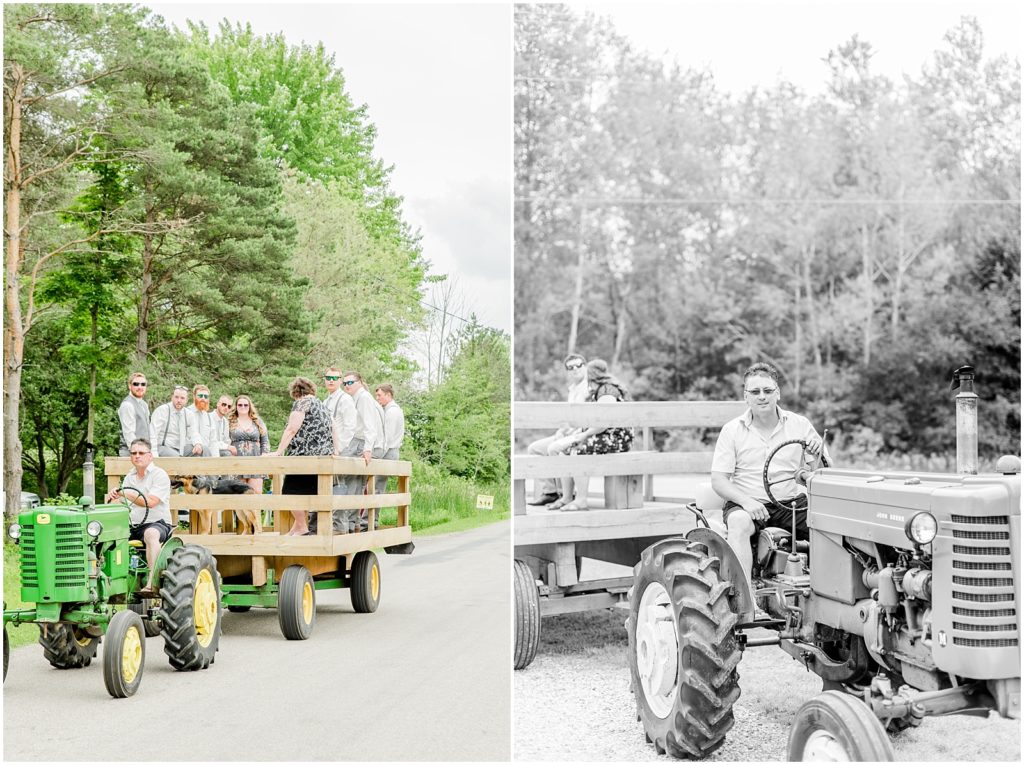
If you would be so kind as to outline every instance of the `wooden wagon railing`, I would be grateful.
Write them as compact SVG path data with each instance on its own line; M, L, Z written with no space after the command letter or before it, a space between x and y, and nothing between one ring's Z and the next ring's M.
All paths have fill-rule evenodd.
M322 558L324 570L335 570L337 556L354 554L365 549L398 546L410 543L411 463L407 461L374 459L367 465L362 458L340 457L156 457L153 462L172 476L268 474L271 478L272 494L190 494L171 492L170 505L173 518L181 510L190 510L190 532L174 531L183 541L207 546L216 556L252 556L252 575L255 584L261 584L265 576L265 564L273 560L281 571L291 560L300 558L316 575L318 566L309 562L309 556ZM345 495L332 495L334 475L396 476L397 493ZM233 527L235 509L272 512L273 525L254 535L227 534ZM346 533L333 531L332 510L358 510L367 508L367 530ZM286 474L318 475L318 493L314 495L281 495L283 481ZM304 511L317 514L317 534L308 536L285 536L292 523L292 511ZM116 488L132 467L128 457L107 457L105 462L108 490ZM192 533L197 527L199 509L216 511L222 518L223 530L218 529L215 519L212 534L200 535ZM380 527L378 513L383 507L397 507L397 518L394 526ZM368 491L374 490L371 479Z
M714 450L661 452L654 450L653 432L654 428L720 428L729 420L743 413L747 406L741 401L689 401L683 402L555 403L551 402L516 402L514 410L514 429L519 430L553 431L561 427L582 428L633 427L637 432L632 451L606 455L544 456L516 455L513 460L514 510L517 515L526 514L525 480L572 476L587 479L591 477L617 477L619 481L606 481L606 507L640 507L643 501L655 501L654 476L660 474L709 474ZM629 484L631 476L643 477L642 493L635 492ZM659 497L661 501L680 500L692 501L692 497L669 498Z

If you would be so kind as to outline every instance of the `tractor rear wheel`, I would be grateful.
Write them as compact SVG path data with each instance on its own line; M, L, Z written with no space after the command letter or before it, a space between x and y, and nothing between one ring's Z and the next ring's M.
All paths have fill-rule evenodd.
M148 601L144 601L139 603L133 603L128 605L129 610L139 614L143 621L146 638L161 635L161 626L159 620L154 618L148 618Z
M827 691L804 703L798 711L791 728L788 745L788 760L792 762L803 761L871 761L882 762L895 760L890 741L882 724L860 699L838 691Z
M139 614L130 610L123 610L116 613L109 623L103 655L103 674L105 687L110 695L115 698L125 698L134 695L141 682L145 660L145 629L143 621Z
M309 638L312 633L316 618L315 588L312 577L307 569L300 565L291 565L286 568L280 581L278 595L278 609L279 625L283 635L290 640L304 640Z
M541 625L539 592L533 572L525 562L517 559L514 564L515 631L514 658L514 670L520 670L528 666L535 658L539 643Z
M663 540L644 550L634 572L634 584L630 591L630 610L626 624L629 643L628 662L639 715L647 736L659 754L667 753L678 758L702 758L717 749L734 723L733 706L740 694L737 668L742 656L734 631L738 619L729 602L732 583L721 579L719 558L710 556L705 545L677 538Z
M358 613L371 613L376 611L379 604L381 595L379 562L375 554L371 551L366 550L358 552L354 557L351 568L350 596L354 610Z
M39 642L43 647L45 657L53 667L60 669L74 669L88 666L96 655L101 638L89 635L82 626L65 623L56 624L40 624L40 633Z
M206 547L187 544L173 551L161 575L160 594L162 601L158 614L165 643L164 648L172 667L178 670L196 670L205 669L214 662L221 634L220 577L216 567L216 560Z

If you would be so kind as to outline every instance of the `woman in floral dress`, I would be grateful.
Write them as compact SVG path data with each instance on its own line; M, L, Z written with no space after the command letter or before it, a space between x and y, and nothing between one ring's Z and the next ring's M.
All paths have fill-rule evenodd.
M270 453L270 445L266 428L249 396L243 394L238 396L234 408L228 418L230 444L236 448L238 456L262 456ZM267 475L257 474L238 476L249 484L257 494L263 494L263 482Z
M332 456L338 451L337 434L330 414L322 402L316 398L316 387L308 378L296 377L289 386L289 392L294 402L278 448L273 454L277 456ZM318 494L318 475L289 474L283 479L282 494L313 495ZM309 533L306 511L293 511L293 524L287 535L304 535Z

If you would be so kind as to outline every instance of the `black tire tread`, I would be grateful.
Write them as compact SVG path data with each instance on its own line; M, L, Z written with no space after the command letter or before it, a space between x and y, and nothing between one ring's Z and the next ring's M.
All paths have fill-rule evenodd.
M734 723L733 706L740 695L738 667L742 654L734 633L738 618L728 601L733 585L720 579L720 559L709 556L706 546L681 539L666 539L646 549L635 569L635 586L630 592L630 614L627 623L630 651L631 680L639 717L644 724L645 732L659 753L666 753L678 758L704 758L721 746ZM668 592L674 606L679 654L680 681L673 708L665 720L657 717L646 707L636 667L636 612L644 587L653 580L661 583Z
M73 625L66 623L39 625L40 631L38 642L43 648L44 656L51 665L58 669L75 669L88 666L96 655L101 638L97 637L91 640L87 646L80 646L74 637Z
M514 670L521 670L528 666L534 659L538 650L541 625L539 595L535 579L529 566L521 560L514 560L515 631L514 648Z
M208 668L214 661L219 646L222 624L222 611L219 604L221 579L216 567L216 560L206 548L196 545L184 545L172 554L161 576L160 585L161 605L158 612L164 644L164 650L172 667L180 671L194 671ZM211 567L218 600L218 616L213 638L208 646L204 647L199 643L194 622L193 597L199 573L205 567Z

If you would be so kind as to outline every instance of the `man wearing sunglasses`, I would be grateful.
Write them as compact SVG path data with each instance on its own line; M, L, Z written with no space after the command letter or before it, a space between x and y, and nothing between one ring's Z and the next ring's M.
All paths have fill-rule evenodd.
M105 503L121 501L129 505L131 525L130 539L143 541L150 574L146 586L137 593L142 597L153 597L157 594L152 585L152 577L155 570L161 546L171 536L172 528L169 504L170 480L166 471L153 464L153 456L150 443L144 439L134 439L131 443L129 452L133 470L126 475L120 488L108 492L105 497Z
M194 401L186 410L194 419L202 445L202 456L229 456L238 450L230 445L226 418L217 417L210 409L210 392L207 386L200 384L194 387L192 392Z
M129 456L129 446L135 438L149 439L150 412L148 403L144 399L148 385L146 377L142 372L132 372L128 378L128 395L123 399L118 408L118 416L120 427L120 438L119 455L123 457Z
M202 456L203 446L194 417L185 407L189 390L184 386L175 386L170 401L159 406L154 410L150 424L150 431L152 435L157 456Z
M384 412L381 406L368 391L359 372L350 371L343 374L341 381L344 391L351 397L357 413L356 431L346 456L361 456L368 466L371 459L382 459L384 452ZM345 494L362 494L369 476L345 476ZM367 520L361 517L360 525L367 524Z
M751 366L743 373L744 397L749 407L745 413L725 424L719 435L711 467L712 489L726 501L723 512L728 539L749 581L752 567L751 535L768 525L790 530L792 523L792 511L774 506L766 497L762 477L767 456L784 441L800 439L808 443L807 454L814 458L823 453L822 439L807 418L779 407L781 372L773 365L761 362ZM808 539L806 495L794 480L775 481L795 474L802 466L803 452L798 445L780 451L772 463L772 472L768 478L773 484L773 494L781 501L796 501L797 539ZM831 462L825 449L823 458L827 464Z
M351 395L346 395L341 382L343 374L337 367L331 366L324 371L324 380L328 394L324 401L325 406L331 416L334 428L338 431L338 456L357 457L362 454L362 442L356 442L354 438L357 427L357 413L355 404ZM335 510L332 514L332 527L334 531L347 532L359 511L352 510ZM333 493L340 495L349 493L350 483L345 475L336 475L334 479ZM309 529L314 532L317 528L317 516L314 514L309 522Z
M568 386L567 402L578 403L586 401L589 393L586 360L582 355L570 354L564 358L564 365ZM527 451L529 455L551 455L565 453L573 444L577 429L565 427L561 428L551 435L533 442L528 446ZM541 479L539 483L539 498L528 504L538 506L551 504L561 497L556 479ZM568 496L567 502L573 498Z

